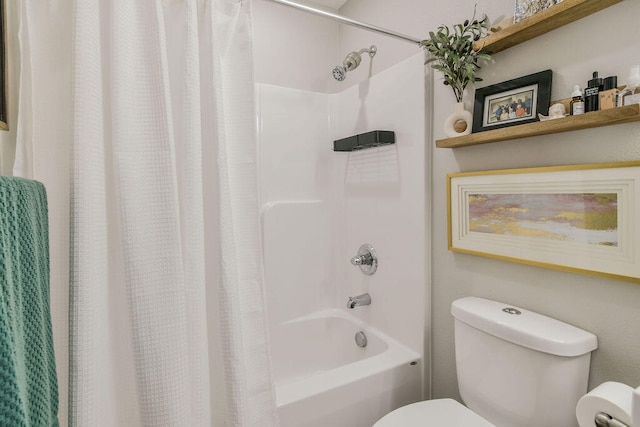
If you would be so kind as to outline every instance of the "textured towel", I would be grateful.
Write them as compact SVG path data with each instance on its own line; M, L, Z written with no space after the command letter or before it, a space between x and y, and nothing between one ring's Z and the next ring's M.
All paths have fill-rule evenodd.
M41 183L18 178L0 177L0 427L16 427L57 426L58 396L49 304L49 264L47 202L45 188Z

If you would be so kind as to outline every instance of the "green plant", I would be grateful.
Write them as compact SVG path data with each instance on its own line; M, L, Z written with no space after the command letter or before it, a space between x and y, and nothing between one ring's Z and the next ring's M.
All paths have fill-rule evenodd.
M458 102L462 101L464 90L469 83L483 80L476 76L476 70L480 69L479 60L491 60L491 55L473 50L473 42L478 40L487 34L489 27L488 19L485 14L481 20L475 20L475 8L472 20L465 20L463 24L455 24L452 29L441 24L435 32L429 32L429 38L420 42L430 55L425 63L437 62L432 67L444 74L444 84L451 87Z

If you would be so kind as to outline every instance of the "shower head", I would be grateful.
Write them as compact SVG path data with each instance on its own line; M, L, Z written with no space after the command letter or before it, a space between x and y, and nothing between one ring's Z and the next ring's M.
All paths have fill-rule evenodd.
M361 54L365 52L369 54L370 58L374 57L377 51L376 45L372 45L369 49L366 48L362 49L358 52L352 52L347 55L344 60L342 65L336 66L333 70L333 76L336 80L341 81L346 80L346 73L353 70L359 66L362 59Z
M346 73L347 71L345 67L341 65L337 65L333 70L333 77L338 81L342 81L346 79Z

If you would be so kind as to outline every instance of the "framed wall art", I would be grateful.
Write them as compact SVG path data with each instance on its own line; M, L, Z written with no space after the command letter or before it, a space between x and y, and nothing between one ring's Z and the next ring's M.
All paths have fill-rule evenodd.
M547 115L550 103L552 76L551 69L481 88L476 89L474 106L472 131L475 133L499 128L539 121L538 114Z
M615 278L640 283L640 227L636 222L640 215L640 161L634 162L610 163L458 173L447 176L449 250L560 270Z

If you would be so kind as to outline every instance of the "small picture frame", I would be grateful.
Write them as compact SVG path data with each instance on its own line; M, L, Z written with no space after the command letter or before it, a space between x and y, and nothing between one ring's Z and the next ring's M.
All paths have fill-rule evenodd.
M474 133L539 121L538 114L547 115L550 103L552 78L552 70L546 70L482 88L476 89L475 96L472 132Z
M514 24L519 22L556 4L561 2L563 0L515 0L514 15Z

